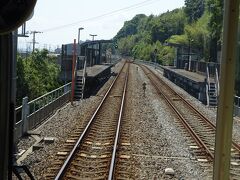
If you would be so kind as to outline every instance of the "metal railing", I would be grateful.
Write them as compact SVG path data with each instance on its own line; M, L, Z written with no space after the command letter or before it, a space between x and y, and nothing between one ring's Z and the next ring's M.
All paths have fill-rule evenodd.
M216 88L217 96L219 96L220 85L219 84L219 75L217 67L215 70L215 78Z
M136 61L141 63L155 67L157 69L158 69L163 72L164 68L163 66L157 63L148 61L141 60L137 59Z
M29 109L29 117L32 114L37 113L35 112L45 107L63 95L67 93L71 90L71 82L67 84L56 89L41 96L29 102L28 101Z
M209 72L210 77L214 77L216 72L216 68L217 69L219 73L220 68L220 64L218 63L211 62L207 62L195 60L191 60L191 64L189 61L190 60L183 60L177 63L178 65L177 67L180 69L185 69L190 71L195 72L206 75L207 67ZM186 66L187 64L187 68Z
M207 79L206 88L206 92L207 106L211 105L210 104L209 99L209 94L210 84L210 80L209 69L207 65L206 70L206 75Z
M235 116L239 116L240 118L240 97L239 96L235 96L234 99L234 114Z
M22 117L22 105L20 106L16 108L15 107L16 117L16 122L17 122L21 121Z
M209 106L209 86L210 85L206 84L206 96L207 106Z
M43 120L50 116L54 111L69 101L71 89L71 82L69 83L64 85L58 88L39 97L29 102L28 101L28 97L24 97L22 101L22 105L19 107L15 108L16 114L16 121L15 130L16 138L20 137L28 131L34 128L38 125L43 122Z

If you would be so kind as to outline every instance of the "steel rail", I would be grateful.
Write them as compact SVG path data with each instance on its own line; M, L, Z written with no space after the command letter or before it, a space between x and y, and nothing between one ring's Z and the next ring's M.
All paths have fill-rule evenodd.
M65 161L63 165L59 171L55 178L55 180L59 180L59 179L63 178L64 175L69 165L73 158L76 153L76 152L80 146L80 142L81 143L83 139L86 135L94 119L102 106L102 105L112 89L116 81L120 75L122 71L126 64L126 60L120 71L116 77L106 93L98 106L90 120L85 128L83 132L77 141L72 150Z
M151 82L154 86L158 92L159 93L163 96L166 101L171 108L176 114L181 121L184 126L190 134L192 138L193 138L200 148L204 148L208 156L210 161L212 161L214 158L214 156L212 152L211 151L201 139L194 131L185 119L172 103L162 90L159 87L155 82L149 75L150 74L155 75L152 71L145 66L144 67L151 73L149 73L143 68L144 73L146 74L151 81Z
M200 112L189 102L181 95L179 94L175 91L165 82L155 73L152 70L145 66L147 68L153 73L156 78L168 87L169 87L174 94L178 96L180 100L188 106L188 108L189 108L200 117L199 121L206 124L210 128L211 128L214 133L216 133L216 125L208 119L205 115ZM236 151L236 152L240 153L240 145L233 140L232 141L232 146ZM230 170L231 170L230 174L233 175L239 175L239 172L238 174L234 171L237 171L237 167L231 167ZM234 155L230 157L234 159L240 159ZM239 179L239 177L236 178ZM233 179L235 179L234 177Z
M113 178L115 167L116 153L119 140L120 130L121 123L122 119L123 111L125 100L127 85L128 81L129 69L129 65L127 69L127 75L126 73L124 88L122 97L121 106L119 114L117 129L115 137L114 145L113 149L111 162L109 172L108 180L112 180Z
M215 131L216 131L216 126L208 119L200 112L195 108L190 103L184 99L183 98L180 94L179 96L181 98L182 98L185 103L194 111L200 116L203 118L201 119L205 119L204 120L209 126L211 128ZM234 148L236 148L240 153L240 147L236 142L232 141L232 144Z
M154 76L158 79L168 87L173 92L185 103L198 115L202 118L202 120L208 124L211 129L212 127L212 130L216 131L216 126L205 116L194 107L193 106L192 104L187 101L187 100L183 98L183 96L177 93L166 83L159 78L152 70L145 66L148 70L154 74ZM240 152L240 144L239 146L236 142L232 141L232 144L235 149Z

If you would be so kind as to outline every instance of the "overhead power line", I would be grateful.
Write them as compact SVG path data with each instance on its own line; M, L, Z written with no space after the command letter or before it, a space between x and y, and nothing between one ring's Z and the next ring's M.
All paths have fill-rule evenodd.
M33 50L32 50L34 53L35 49L35 44L37 43L35 37L36 34L39 33L43 33L39 31L31 31L31 34L33 34L33 42L32 40L33 46Z
M62 25L47 29L43 30L41 30L45 32L57 30L71 26L78 24L83 22L96 20L101 18L106 17L110 15L116 14L116 13L129 10L136 8L142 7L153 3L157 1L160 1L158 0L145 0L145 1L126 7L116 10L100 15L93 17L81 20L71 23Z

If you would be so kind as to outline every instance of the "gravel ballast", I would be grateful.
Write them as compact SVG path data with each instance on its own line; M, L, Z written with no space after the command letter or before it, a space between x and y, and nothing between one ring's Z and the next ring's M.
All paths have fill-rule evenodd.
M168 106L166 106L165 101L159 97L141 68L131 63L130 69L131 75L131 86L127 92L130 96L131 106L127 111L131 111L131 133L130 138L131 144L132 166L133 170L132 179L209 179L211 174L197 161L190 151L188 141L180 128L176 125L174 116ZM95 110L102 97L115 77L113 75L98 92L97 95L81 101L72 106L70 103L62 108L52 117L38 129L42 138L47 137L52 137L56 140L52 143L41 143L42 148L31 153L27 157L22 163L29 166L31 171L36 179L43 179L43 174L51 165L51 161L59 150L61 150L62 146L72 132L79 126L83 126L88 121ZM184 97L190 101L195 106L204 114L214 122L216 117L216 110L207 108L196 99L174 84L165 78L165 81ZM34 138L30 136L21 139L17 148L26 150L35 142ZM124 63L120 62L112 69L117 73ZM143 86L144 81L146 84L146 91L144 97ZM234 138L238 137L236 128ZM155 71L161 76L161 72Z
M178 179L182 178L191 179L197 179L200 177L207 179L209 175L192 156L189 150L189 144L186 143L186 139L181 133L181 131L174 122L174 118L163 100L159 98L149 81L144 74L142 70L135 65L134 64L130 71L134 74L132 82L134 88L132 93L133 108L134 114L132 118L132 136L131 140L133 155L134 156L135 174L134 179ZM173 168L175 174L169 176L164 173L166 168ZM146 95L144 96L142 85L143 81L147 84Z
M28 153L27 157L20 163L28 166L35 179L43 179L44 175L43 176L44 172L47 172L48 167L51 167L51 162L58 151L60 151L63 146L64 142L68 139L69 135L78 127L85 127L86 122L88 122L98 105L102 97L109 87L115 76L112 76L99 91L96 96L91 96L90 98L82 100L78 102L74 102L74 107L69 103L60 109L51 117L48 120L35 130L36 131L40 132L40 138L49 137L54 138L54 143L42 143L44 142L39 143L40 149L36 150L29 154ZM17 145L19 150L28 150L36 141L32 136L28 136L20 139ZM123 64L124 63L120 62L113 67L112 70L115 73L119 71Z
M179 93L187 100L196 108L206 117L214 124L216 125L217 112L217 108L212 107L208 107L201 102L197 99L189 94L184 90L180 87L176 85L171 81L161 75L164 74L158 70L155 70L154 67L148 66L160 76L164 78L163 80L171 87L173 87L175 91ZM240 145L240 130L239 132L240 126L240 118L238 117L234 117L233 120L233 139L236 143Z

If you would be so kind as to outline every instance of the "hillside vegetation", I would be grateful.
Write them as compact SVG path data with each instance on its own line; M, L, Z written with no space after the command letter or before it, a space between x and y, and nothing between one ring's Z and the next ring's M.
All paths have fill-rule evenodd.
M134 58L154 61L155 56L154 51L156 51L157 58L156 58L159 63L165 65L172 65L175 55L175 51L173 47L167 46L168 43L175 44L179 44L188 47L190 40L192 48L197 50L201 59L208 61L216 62L217 58L217 53L220 49L221 42L222 20L222 13L221 9L223 8L222 2L218 0L185 0L185 6L181 8L166 12L157 16L152 15L148 16L141 14L136 15L132 20L125 22L123 26L114 38L118 43L119 52L124 55L133 56Z
M206 62L217 62L217 52L221 51L223 20L223 0L185 0L185 6L171 11L166 12L157 16L152 15L148 16L141 14L136 15L132 20L125 22L123 27L118 32L114 39L118 44L118 49L121 54L134 57L136 59L140 59L155 62L155 51L156 53L156 61L163 65L173 65L174 58L176 57L175 53L175 49L167 44L177 44L188 48L191 42L191 48L197 52L199 59L200 59ZM237 61L236 82L236 94L240 95L240 64L239 66L240 56ZM238 49L240 50L240 45Z

